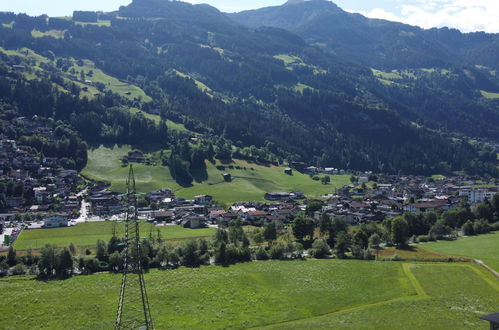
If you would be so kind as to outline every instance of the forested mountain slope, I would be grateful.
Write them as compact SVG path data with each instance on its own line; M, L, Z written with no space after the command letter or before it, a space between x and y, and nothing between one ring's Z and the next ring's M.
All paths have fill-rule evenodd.
M341 59L328 51L312 45L294 33L273 27L249 28L237 23L210 6L158 0L136 0L114 13L77 15L71 20L8 14L0 14L0 46L4 48L2 59L4 67L2 100L18 108L18 112L32 114L38 107L16 101L23 96L16 86L46 86L44 90L55 95L56 103L44 103L43 114L71 122L86 139L94 142L123 141L135 143L166 142L178 146L183 137L166 133L164 127L151 128L152 123L124 112L129 106L160 114L164 118L183 122L188 128L201 134L207 142L197 157L206 157L210 144L226 156L236 149L253 145L276 161L301 160L319 165L388 172L431 173L464 170L474 173L495 173L493 150L471 145L461 138L451 140L445 130L455 127L459 128L474 118L483 118L480 122L471 122L466 130L491 136L497 133L497 112L493 100L488 101L472 86L469 99L476 114L462 120L434 122L430 116L421 116L413 102L426 102L427 109L442 108L435 112L436 119L454 106L461 104L460 99L451 102L452 94L443 96L436 90L436 96L422 100L420 95L427 95L429 84L423 81L435 82L430 71L413 72L414 78L407 73L401 78ZM108 77L101 86L89 80L89 64L96 72ZM123 95L112 86L115 79L134 90ZM28 58L16 54L22 47L34 52L40 57ZM438 72L441 80L458 84L460 78L450 79ZM27 71L21 74L14 72L13 65L23 65ZM80 89L98 88L99 92L89 96ZM494 80L487 77L482 83L494 85ZM181 160L192 162L185 152ZM147 129L149 134L140 134L140 129ZM472 75L484 70L476 68Z

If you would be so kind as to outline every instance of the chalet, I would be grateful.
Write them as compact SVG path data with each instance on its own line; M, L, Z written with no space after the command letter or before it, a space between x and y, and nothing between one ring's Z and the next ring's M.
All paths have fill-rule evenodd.
M437 200L432 201L424 202L408 204L403 207L403 210L407 212L418 213L425 212L429 212L446 209L447 203L447 201Z
M280 201L290 199L292 198L292 194L288 192L268 192L270 193L266 193L264 197L266 200L275 201Z
M206 225L206 218L197 214L191 213L192 214L187 214L183 216L180 223L182 227L187 228L195 229L205 227Z
M336 168L325 168L323 172L324 174L335 175L339 173L339 170Z
M123 159L128 162L143 163L145 160L145 158L143 154L140 150L132 150L134 151L130 151L126 157Z
M54 157L45 157L42 162L43 164L44 165L50 167L57 167L58 165L58 158Z
M230 212L226 212L221 214L216 218L216 222L220 224L227 224L231 221L235 220L239 218L239 215L236 213Z
M26 71L26 67L23 65L12 65L12 68L16 71L20 72L24 72Z
M123 206L120 201L116 195L109 191L103 191L96 193L91 196L87 200L90 204L91 208L91 212L96 215L102 216L103 215L118 214L123 210Z
M34 187L33 189L35 200L40 204L44 204L51 200L50 194L47 188L48 187Z
M57 215L55 214L48 217L43 220L43 228L50 228L67 227L69 222L68 218L66 216L62 215Z
M292 174L292 169L288 167L284 169L284 173L288 175L292 175L293 173Z
M295 169L300 172L303 172L305 170L306 166L307 165L303 162L298 162L294 161L290 163L291 167Z
M1 140L0 141L0 152L12 152L16 150L17 148L16 141L14 140L7 140L3 139Z
M6 197L5 201L7 206L10 207L15 208L13 207L18 207L23 205L24 201L22 197Z
M174 220L174 216L173 212L169 211L154 211L152 214L152 218L154 221L163 222L171 222Z
M149 199L153 202L160 202L164 201L165 198L168 198L173 196L173 191L170 189L160 189L162 190L158 190L148 193L147 195Z
M319 168L318 168L314 166L310 166L306 168L305 169L305 173L310 174L317 174L319 172Z
M208 218L213 222L217 222L219 217L223 214L227 213L226 212L225 210L221 209L211 209L213 210L209 210Z
M360 176L358 180L358 183L368 183L369 181L369 177L365 175L361 176Z
M211 203L213 198L212 196L208 195L196 195L194 199L194 203L198 205L206 205Z
M301 199L305 198L305 193L302 191L296 190L291 192L291 197L295 199Z

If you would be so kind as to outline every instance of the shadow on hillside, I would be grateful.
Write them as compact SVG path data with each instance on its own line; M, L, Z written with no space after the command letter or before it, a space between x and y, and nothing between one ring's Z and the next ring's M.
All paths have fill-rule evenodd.
M193 169L191 170L191 174L194 179L195 182L197 183L201 183L207 180L208 180L208 174L206 166L201 167L203 168L199 168Z

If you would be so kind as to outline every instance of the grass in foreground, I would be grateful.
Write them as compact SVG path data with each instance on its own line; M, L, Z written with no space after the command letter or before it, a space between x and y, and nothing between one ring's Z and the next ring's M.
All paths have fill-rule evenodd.
M478 259L484 261L489 266L499 272L499 232L494 233L460 238L454 241L445 241L431 242L418 245L421 248L435 252L468 257Z
M192 187L180 187L172 177L168 168L163 166L148 166L141 164L134 164L134 168L137 188L141 192L149 192L157 189L168 188L175 190L176 195L187 198L191 198L199 194L210 194L219 202L226 205L239 201L264 201L265 192L301 190L307 195L312 197L324 194L333 193L335 188L341 187L349 183L349 175L331 176L331 184L325 185L313 180L307 175L301 174L295 171L291 176L284 173L283 167L257 165L241 160L235 160L233 164L225 165L225 169L218 169L219 163L214 164L206 162L206 172L194 173L195 181ZM109 147L102 146L89 151L87 167L83 170L83 174L93 179L110 182L113 190L120 192L125 192L125 180L129 168L121 166L121 159L132 148L128 146L115 146ZM222 173L230 173L233 178L232 182L224 182Z
M93 222L91 223L81 223L76 226L50 229L44 229L24 230L14 244L15 249L20 250L35 249L39 249L47 244L51 244L59 247L63 247L67 246L71 243L81 247L94 246L100 238L106 242L111 238L114 226L116 226L116 231L118 236L124 236L124 223L104 222ZM191 238L200 237L210 237L214 235L215 229L211 228L195 229L189 229L178 226L154 226L148 223L141 222L140 229L141 237L149 237L152 229L152 235L155 240L157 237L157 230L160 230L161 239L166 240Z
M413 265L405 264L408 274L418 291L418 296L403 297L382 303L367 305L363 308L359 308L328 314L318 317L268 327L274 329L287 329L339 328L362 329L472 329L485 328L489 325L485 322L480 320L479 317L493 312L499 302L499 290L498 281L493 279L475 266L463 264L417 264Z
M276 261L247 263L228 267L204 267L197 269L182 268L174 271L152 271L145 277L148 288L152 315L157 329L230 328L238 329L273 325L277 328L389 328L439 328L474 329L487 326L478 316L493 312L499 303L497 282L474 266L455 264L418 264L414 265L391 262L374 262L327 260L282 262ZM65 281L39 282L28 277L0 278L0 289L4 298L0 322L5 328L28 329L66 329L70 328L103 329L113 327L120 282L120 275L100 274L73 278Z

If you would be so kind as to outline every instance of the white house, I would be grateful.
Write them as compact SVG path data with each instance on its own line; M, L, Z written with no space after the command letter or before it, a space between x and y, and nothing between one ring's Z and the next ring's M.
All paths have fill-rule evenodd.
M52 215L52 216L45 218L44 221L43 228L53 228L64 227L68 226L69 221L67 217L60 215Z

